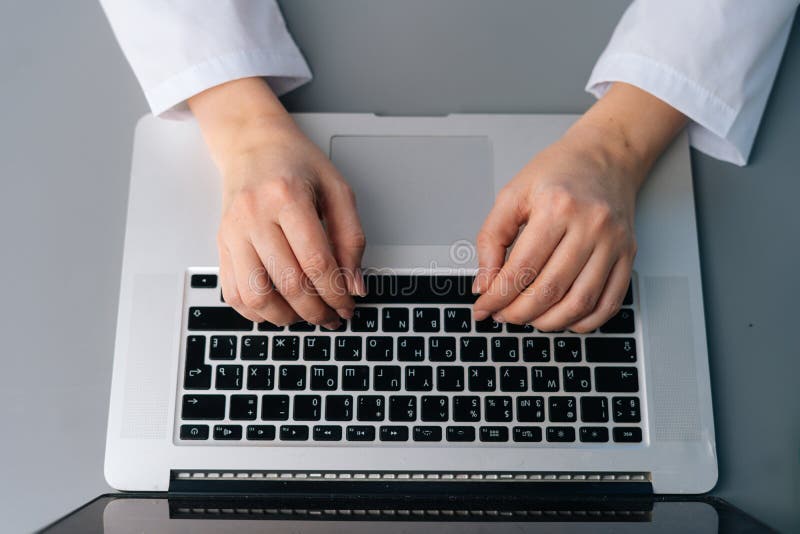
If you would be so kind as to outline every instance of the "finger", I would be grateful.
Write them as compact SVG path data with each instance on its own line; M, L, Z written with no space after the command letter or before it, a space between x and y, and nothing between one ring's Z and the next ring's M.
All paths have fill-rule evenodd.
M340 321L337 315L320 297L311 283L305 275L299 264L280 227L271 223L259 231L254 237L253 244L260 260L278 292L293 310L309 323L322 325L332 329L338 328Z
M542 269L540 273L530 285L520 293L515 300L494 315L496 321L520 324L530 323L561 300L570 288L592 254L595 245L580 232L566 233L563 238Z
M352 190L340 179L325 188L322 210L327 232L331 242L334 257L343 274L347 289L350 294L362 296L366 294L365 286L360 269L362 257L366 243L365 235L359 219Z
M474 306L474 313L476 320L482 320L489 315L510 305L531 282L544 267L553 252L559 244L565 232L565 226L544 220L544 214L536 215L524 228L511 251L508 259L494 278L486 292L479 297Z
M633 263L633 258L626 255L619 259L615 264L610 273L604 289L592 313L568 327L575 332L587 332L595 330L601 326L619 311L630 283Z
M472 293L481 294L486 292L490 284L505 262L507 249L514 241L524 220L520 213L519 200L504 189L498 196L483 225L476 238L476 244L479 267L472 289Z
M537 318L532 324L542 331L558 331L582 319L592 313L603 291L610 273L618 258L618 254L612 247L600 247L595 249L593 253L565 296L556 304Z
M243 307L241 299L238 291L231 258L226 245L220 243L218 246L220 262L220 280L222 289L222 293L224 301L235 309Z
M349 294L343 278L338 271L338 265L332 253L327 235L320 220L317 216L315 206L309 201L299 201L282 209L278 215L278 222L288 244L302 272L312 283L321 299L340 315L347 318L351 317L354 306L353 298Z
M221 261L230 261L231 268L236 285L235 291L239 298L234 302L229 302L226 296L226 300L238 313L258 323L266 319L258 310L263 307L264 298L253 291L248 283L253 272L261 268L260 262L250 246L245 241L240 244L227 243L229 255L228 259L222 256Z

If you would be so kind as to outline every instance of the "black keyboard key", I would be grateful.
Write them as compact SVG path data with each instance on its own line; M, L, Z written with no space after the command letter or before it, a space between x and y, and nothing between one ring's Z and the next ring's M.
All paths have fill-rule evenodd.
M266 360L268 355L268 336L243 336L241 344L241 360Z
M352 420L353 414L353 398L349 395L330 395L325 397L325 419L328 421L348 421Z
M306 365L281 365L279 371L278 386L280 390L303 390L306 386Z
M530 333L534 332L534 328L532 325L528 324L519 325L511 323L506 323L506 331L509 333Z
M577 420L577 405L575 397L567 396L553 396L548 398L548 406L549 420L552 422L573 422Z
M257 416L257 412L258 408L256 395L231 395L230 400L230 420L255 420Z
M360 361L362 357L362 338L359 336L337 336L335 339L335 359L338 361Z
M382 325L382 331L387 332L407 332L409 328L409 312L408 308L391 308L387 307L382 309L381 313Z
M496 362L515 362L519 360L518 338L512 337L493 337L491 340L491 344L492 360Z
M180 439L185 440L207 440L209 436L209 429L208 425L196 424L186 424L180 426Z
M408 391L431 391L433 388L433 369L429 366L405 366L405 389Z
M214 425L213 431L215 432L213 436L215 440L242 440L242 427L239 425Z
M500 426L484 426L480 428L480 442L504 442L508 441L508 428Z
M623 443L638 443L642 441L642 432L640 428L634 427L615 427L613 430L613 438L614 442Z
M554 392L559 391L559 384L558 367L531 367L532 383L532 387L533 391L542 392Z
M563 367L563 387L565 392L587 392L591 391L591 386L590 369L587 367Z
M598 423L607 422L609 418L608 407L608 400L604 397L586 397L581 397L580 403L581 413L581 420L584 422Z
M475 321L475 328L476 332L483 333L497 333L502 331L502 323L496 322L491 316L479 321Z
M635 339L631 338L586 338L586 362L613 363L633 363L637 360Z
M294 420L299 421L318 421L321 417L322 406L321 397L318 395L295 395L293 402L294 407L293 416Z
M299 336L289 336L277 335L272 337L272 359L276 361L284 361L299 360Z
M636 423L641 421L641 415L638 397L613 397L612 400L614 422L623 423Z
M373 388L377 391L398 391L401 387L401 366L388 366L380 365L374 367L373 376Z
M453 337L433 336L429 338L429 360L433 362L452 362L456 361L456 339Z
M438 391L463 391L464 387L464 368L459 366L438 366L436 372L437 382L436 387Z
M505 396L489 396L485 398L485 420L488 422L509 422L513 420L513 402L511 397Z
M346 366L342 367L342 389L346 391L365 391L369 389L369 376L370 370L369 366L360 365L356 366Z
M416 420L417 408L417 398L414 396L391 396L389 399L389 421L406 422L411 422Z
M261 420L274 421L288 420L289 416L289 395L263 395L262 397Z
M205 361L205 348L206 340L205 336L187 336L186 353L186 357L187 367L194 366L204 365Z
M496 369L492 366L470 366L468 369L468 389L471 391L495 391L496 387Z
M488 360L487 341L486 337L468 337L467 336L459 338L459 349L461 362L484 362Z
M357 418L360 421L383 421L385 416L385 400L383 396L375 395L363 395L358 397Z
M480 397L476 396L455 396L453 399L453 421L460 422L477 422L481 420L481 408Z
M214 394L212 395L184 395L182 401L182 419L191 420L222 420L225 416L225 396L220 394Z
M375 332L378 328L378 309L370 307L356 307L353 312L353 316L351 320L351 330L354 332Z
M371 336L366 338L366 359L369 361L392 361L394 357L393 345L394 341L392 337L384 336Z
M530 426L517 426L513 428L513 440L516 442L541 442L542 438L542 432L540 427Z
M340 426L332 425L315 425L313 428L313 439L316 441L341 441L342 437L342 429Z
M193 274L190 280L190 284L192 288L216 288L218 279L217 275L211 274Z
M546 438L548 442L575 442L575 431L573 427L562 427L547 427L546 432Z
M356 425L347 427L347 441L375 441L375 426Z
M421 400L421 420L425 422L446 422L449 418L449 402L448 397L442 396L423 396Z
M555 361L560 362L567 362L571 363L580 362L582 358L581 347L581 339L577 337L557 337L554 341L554 351Z
M440 310L437 308L415 308L413 311L413 330L416 332L438 332L440 328Z
M548 338L540 337L524 337L522 340L522 354L524 362L549 362L551 358L550 341Z
M271 390L274 386L274 366L270 365L249 365L247 373L247 389L252 390Z
M398 337L398 361L423 361L425 358L425 339L422 337Z
M629 284L626 294L623 301L623 305L628 306L633 304L633 295L632 280Z
M596 391L601 392L639 392L637 367L595 367L595 383Z
M306 321L300 321L289 325L289 331L304 332L312 332L316 330L316 325L309 323Z
M608 442L609 436L607 427L581 427L579 430L579 438L581 442L598 443Z
M331 351L330 346L331 338L327 336L306 336L303 341L303 359L309 361L326 361L331 359Z
M243 379L243 366L239 365L218 365L216 368L215 388L219 390L237 390L242 388Z
M226 306L222 307L190 307L188 317L188 330L193 331L249 331L253 329L253 322L239 314L232 308Z
M275 439L276 433L275 426L271 425L248 425L246 428L246 436L248 440L255 441L271 441Z
M276 325L268 321L259 322L257 327L258 331L265 331L272 332L283 331L285 327Z
M604 333L622 334L633 333L635 330L634 310L627 308L623 308L603 325L600 327L600 331Z
M442 434L441 427L435 426L415 426L413 429L413 437L414 441L423 442L439 442L442 438Z
M236 358L237 338L234 336L211 336L209 352L209 358L213 360L232 360Z
M211 385L211 380L212 366L200 364L198 365L191 365L187 362L184 375L184 389L191 390L195 390L210 389Z
M284 441L304 441L308 440L309 434L308 426L302 425L280 425L280 439Z
M507 392L522 392L527 391L528 387L527 372L528 374L527 368L522 366L502 366L500 369L500 390Z
M400 441L408 441L409 436L408 427L402 426L382 426L380 429L380 441L391 441L395 442Z
M449 426L446 430L446 437L448 442L470 442L475 441L475 428L467 426Z
M470 309L466 308L446 308L444 311L444 332L458 332L463 333L470 332L472 323Z
M545 407L544 398L540 396L525 396L516 398L517 406L517 421L522 422L543 422L545 419Z
M336 390L338 385L338 366L334 365L315 365L310 367L310 389L314 390L327 391Z

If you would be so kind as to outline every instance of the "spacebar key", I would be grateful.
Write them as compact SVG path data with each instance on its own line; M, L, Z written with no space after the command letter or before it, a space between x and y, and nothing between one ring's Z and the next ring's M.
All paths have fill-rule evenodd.
M253 322L239 314L233 308L227 307L190 307L189 311L188 330L193 331L199 330L206 331L248 331L253 329Z

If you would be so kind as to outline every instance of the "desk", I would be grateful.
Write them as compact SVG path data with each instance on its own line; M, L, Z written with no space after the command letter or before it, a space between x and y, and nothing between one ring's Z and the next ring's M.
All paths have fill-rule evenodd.
M6 0L0 20L0 94L0 230L3 249L0 273L6 299L0 311L2 366L0 373L0 474L0 514L11 532L36 529L107 489L101 474L133 123L148 108L95 0L50 3ZM768 524L785 531L800 530L800 352L796 338L800 266L800 171L800 23L796 22L749 167L739 168L693 153L720 470L716 493ZM394 114L439 114L451 112L582 112L593 100L582 91L592 66L627 2L485 0L294 0L282 2L287 21L312 66L316 80L284 99L292 111L375 112Z

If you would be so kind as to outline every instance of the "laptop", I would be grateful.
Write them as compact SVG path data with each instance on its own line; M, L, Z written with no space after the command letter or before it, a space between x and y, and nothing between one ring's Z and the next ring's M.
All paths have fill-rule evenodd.
M221 298L215 238L220 212L220 178L208 155L196 123L163 121L147 115L138 122L135 134L105 459L105 479L117 490L195 494L449 495L611 495L697 494L711 490L718 478L692 181L687 138L682 134L657 163L639 196L636 230L639 249L628 294L619 313L594 333L542 332L531 327L472 320L470 286L477 264L473 241L500 188L535 154L563 134L577 115L458 115L415 117L312 113L294 115L298 124L329 156L354 189L368 244L363 261L369 294L358 301L354 317L335 332L302 323L283 328L251 322L235 313Z

